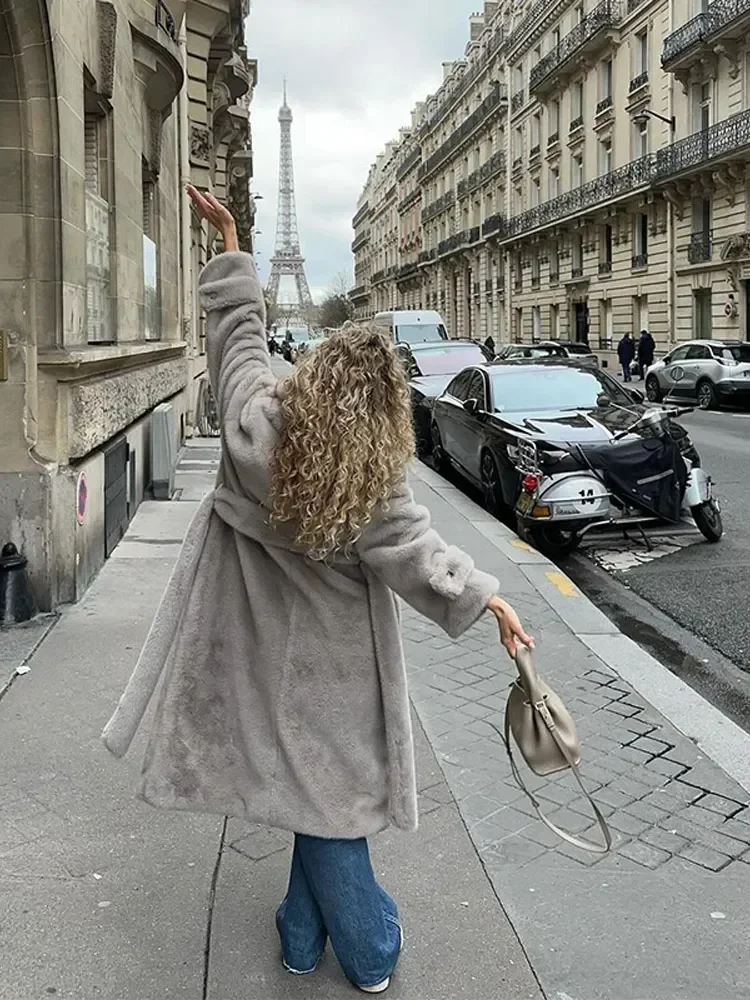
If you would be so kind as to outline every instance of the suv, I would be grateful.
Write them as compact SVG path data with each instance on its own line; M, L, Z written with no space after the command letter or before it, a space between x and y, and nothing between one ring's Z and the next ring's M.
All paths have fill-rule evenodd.
M701 409L709 410L723 403L750 403L750 342L730 341L696 340L678 346L664 358L648 368L645 385L648 400L659 403L667 394L694 399Z

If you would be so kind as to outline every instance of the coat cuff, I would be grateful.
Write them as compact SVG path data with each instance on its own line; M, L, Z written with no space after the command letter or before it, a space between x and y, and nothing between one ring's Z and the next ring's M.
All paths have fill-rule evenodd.
M199 281L199 291L202 308L207 312L224 309L246 304L254 298L248 291L248 282L258 283L257 273L254 261L250 254L240 251L218 253L202 270Z
M468 577L460 594L453 599L449 599L445 624L445 630L451 638L457 639L476 623L483 613L487 611L487 605L491 597L499 592L499 582L497 578L478 570L473 570Z

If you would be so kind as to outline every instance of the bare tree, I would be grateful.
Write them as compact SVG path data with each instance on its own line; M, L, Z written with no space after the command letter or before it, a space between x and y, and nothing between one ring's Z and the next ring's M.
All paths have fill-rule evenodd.
M338 297L343 298L347 298L352 285L352 281L350 273L342 269L333 276L326 295L327 298L333 298Z

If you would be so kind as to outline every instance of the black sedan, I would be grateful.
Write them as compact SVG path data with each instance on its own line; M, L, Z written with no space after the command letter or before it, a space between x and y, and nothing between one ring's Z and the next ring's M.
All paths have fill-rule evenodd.
M451 340L416 344L397 344L396 349L403 362L409 377L418 453L423 456L430 453L432 406L436 397L440 395L457 372L470 365L486 363L489 359L487 349L475 342L467 340Z
M497 364L470 366L454 377L433 405L431 430L433 461L437 471L446 471L450 465L482 490L488 509L496 514L515 505L521 486L521 476L517 468L519 441L533 441L553 454L556 445L564 455L565 446L602 444L629 427L645 412L642 393L624 388L606 372L589 366L571 367L569 363L555 364ZM689 439L682 428L674 424L674 436L684 435L689 447Z

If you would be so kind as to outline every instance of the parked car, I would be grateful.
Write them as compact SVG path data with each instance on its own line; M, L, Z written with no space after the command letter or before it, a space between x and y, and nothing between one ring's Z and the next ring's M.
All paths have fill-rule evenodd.
M455 373L470 365L487 363L490 359L488 350L475 342L464 340L451 340L434 343L396 344L396 351L402 359L411 380L410 385L418 454L423 457L430 453L431 442L431 431L432 407L435 399L445 388Z
M448 340L448 335L444 321L439 312L428 310L402 310L381 312L375 315L373 322L377 326L384 328L390 332L394 343L402 343L413 344Z
M439 472L451 466L482 490L487 508L494 513L519 511L522 492L528 488L524 455L532 451L543 470L532 485L534 491L546 488L550 479L572 477L563 495L554 502L570 509L551 507L548 513L527 510L522 516L540 518L530 528L536 545L556 554L570 550L581 537L577 527L570 530L554 523L559 514L575 522L604 521L643 500L647 487L631 483L633 494L622 502L612 501L611 490L602 483L591 493L596 468L620 466L616 473L622 478L641 471L641 442L671 435L685 461L685 469L700 468L700 460L685 429L669 419L669 431L655 433L647 420L638 431L633 426L647 414L660 414L661 410L644 405L640 392L623 386L605 371L586 365L574 367L566 363L547 363L474 365L457 374L434 403L431 429L433 462ZM710 502L710 482L704 478L696 489L703 491L695 506ZM658 442L658 460L671 461L676 450ZM662 488L664 478L660 467L653 477L654 488ZM645 472L643 482L651 482L651 472ZM686 476L682 475L682 489L685 494ZM681 494L676 509L679 515Z
M702 340L696 340L679 345L665 357L648 368L645 385L648 400L658 403L667 395L695 400L701 409L708 410L727 403L750 404L750 342Z
M599 364L598 358L591 350L587 344L565 341L548 340L533 344L511 344L501 347L496 356L498 360L509 361L530 361L545 358L573 359L585 363Z

